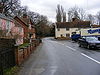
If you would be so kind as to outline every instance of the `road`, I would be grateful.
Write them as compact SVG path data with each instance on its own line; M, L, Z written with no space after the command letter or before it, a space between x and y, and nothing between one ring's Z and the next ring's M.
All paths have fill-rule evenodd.
M55 40L52 38L45 38L44 37L43 42L37 49L30 57L22 66L22 68L18 74L21 75L100 75L100 55L99 50L93 51L94 50L90 50L83 48L79 48L77 43L73 43L72 41L59 41Z

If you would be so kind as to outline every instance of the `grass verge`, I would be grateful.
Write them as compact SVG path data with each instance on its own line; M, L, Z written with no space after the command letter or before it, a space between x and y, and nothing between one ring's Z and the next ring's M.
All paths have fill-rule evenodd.
M19 72L20 67L16 66L13 67L8 69L7 68L4 72L4 75L17 75L18 70Z

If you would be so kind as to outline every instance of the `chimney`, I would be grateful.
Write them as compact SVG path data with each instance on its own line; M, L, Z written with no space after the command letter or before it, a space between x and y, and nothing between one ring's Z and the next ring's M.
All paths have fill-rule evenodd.
M28 15L27 14L23 14L23 18L28 18Z
M72 22L78 19L76 18L72 18Z

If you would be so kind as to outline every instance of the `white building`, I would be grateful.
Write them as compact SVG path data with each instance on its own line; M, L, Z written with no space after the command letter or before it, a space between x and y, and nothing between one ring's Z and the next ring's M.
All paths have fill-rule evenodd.
M74 18L72 22L64 22L66 23L62 22L56 23L55 28L55 38L62 39L70 39L70 38L72 34L73 33L75 32L80 33L76 31L79 31L79 29L84 28L90 28L91 26L90 25L90 21L82 21Z

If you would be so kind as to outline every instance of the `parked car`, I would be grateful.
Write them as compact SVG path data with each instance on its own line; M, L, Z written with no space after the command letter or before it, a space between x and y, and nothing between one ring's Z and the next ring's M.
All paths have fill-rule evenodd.
M89 49L94 48L100 48L100 42L97 37L82 37L78 40L79 46L80 47L85 47Z
M100 42L100 36L97 36L97 37Z

